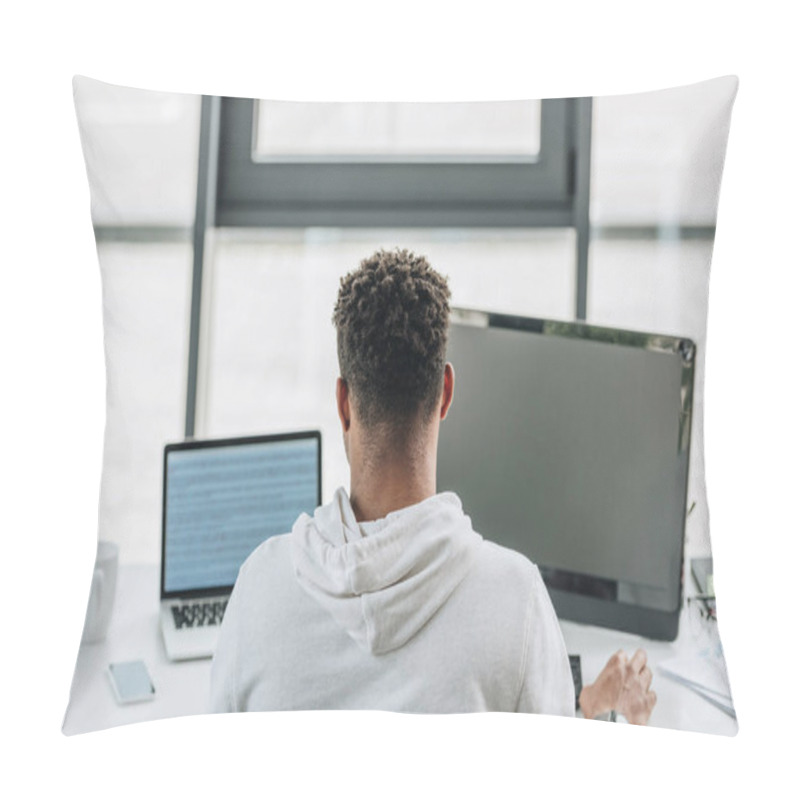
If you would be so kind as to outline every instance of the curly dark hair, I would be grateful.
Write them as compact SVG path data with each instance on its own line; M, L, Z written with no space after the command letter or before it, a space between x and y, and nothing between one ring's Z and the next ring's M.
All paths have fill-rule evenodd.
M380 250L362 261L359 268L342 278L333 317L337 332L338 355L341 374L349 389L360 420L365 427L386 426L398 433L412 423L428 419L433 413L441 395L448 332L450 291L446 279L432 268L426 258L400 248L393 251Z

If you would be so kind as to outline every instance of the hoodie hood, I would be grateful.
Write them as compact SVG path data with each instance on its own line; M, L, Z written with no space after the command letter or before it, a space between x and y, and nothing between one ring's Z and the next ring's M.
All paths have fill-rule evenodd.
M346 491L339 487L330 504L319 507L311 518L307 513L300 516L292 529L291 540L295 573L300 584L362 648L374 654L387 653L404 645L431 619L467 574L482 538L473 531L470 518L464 514L459 498L452 492L441 493L412 506L391 513L381 520L358 524Z

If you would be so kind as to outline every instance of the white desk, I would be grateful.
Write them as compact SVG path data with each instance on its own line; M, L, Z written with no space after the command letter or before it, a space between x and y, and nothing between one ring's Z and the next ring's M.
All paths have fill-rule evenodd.
M66 734L87 732L139 721L207 713L211 659L174 663L167 660L158 623L159 603L159 571L156 565L120 566L115 605L108 636L104 642L81 646L68 709L63 728ZM737 725L733 719L687 688L659 674L657 668L659 662L692 652L691 627L682 620L680 636L674 643L656 642L633 635L564 621L562 628L569 654L581 654L584 682L591 682L616 650L623 649L631 656L637 647L645 648L654 675L653 688L659 698L649 724L660 727L732 735L736 733ZM137 660L146 662L156 689L155 700L124 706L117 705L105 672L108 662Z

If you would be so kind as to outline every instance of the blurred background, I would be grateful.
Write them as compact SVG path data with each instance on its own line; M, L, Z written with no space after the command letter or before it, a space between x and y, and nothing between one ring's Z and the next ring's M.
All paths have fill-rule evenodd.
M576 110L546 101L435 104L251 102L251 127L246 129L232 104L222 106L219 188L228 203L226 224L202 225L202 301L192 317L193 276L197 276L198 184L206 110L200 96L156 93L75 78L75 101L91 191L93 222L102 277L108 402L99 516L99 537L119 543L121 562L159 562L163 445L185 438L189 415L197 439L320 427L323 437L323 502L350 480L333 399L338 371L332 313L340 278L377 248L405 247L423 254L450 280L453 305L516 314L688 337L698 344L689 493L688 555L710 553L703 455L703 393L708 287L722 161L735 80L728 78L646 94L596 98ZM382 215L345 200L329 214L248 218L244 207L253 197L264 206L258 168L413 164L432 174L436 166L471 163L532 172L542 193L530 226L522 213L510 223L500 200L488 214L497 225L475 224L476 212L437 215L421 225L407 209L416 198L422 207L438 189L426 183L383 180L374 189L389 210ZM224 144L238 133L250 142L246 160L227 159ZM314 173L295 172L289 178L316 191ZM191 330L197 332L196 369L191 366ZM362 175L339 190L345 198ZM274 181L279 210L282 178Z

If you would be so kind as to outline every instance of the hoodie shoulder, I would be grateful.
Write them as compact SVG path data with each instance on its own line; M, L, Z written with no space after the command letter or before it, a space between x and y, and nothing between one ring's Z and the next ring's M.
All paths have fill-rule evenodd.
M531 560L519 552L498 544L489 540L483 539L481 545L479 563L484 570L492 572L499 578L520 580L528 584L537 578L541 579L538 568Z
M290 533L271 536L255 548L245 560L240 568L238 581L245 579L250 573L257 573L261 581L264 571L272 567L284 566L284 561L290 557Z
M475 620L483 620L487 627L487 635L491 638L496 634L491 632L498 620L503 620L506 625L521 631L529 626L532 615L539 618L543 612L546 616L551 606L548 592L537 566L525 556L515 551L484 539L481 543L471 571L464 583L462 600L467 606L475 609Z

